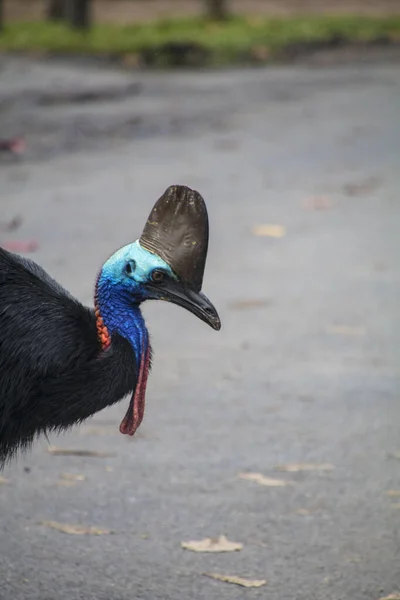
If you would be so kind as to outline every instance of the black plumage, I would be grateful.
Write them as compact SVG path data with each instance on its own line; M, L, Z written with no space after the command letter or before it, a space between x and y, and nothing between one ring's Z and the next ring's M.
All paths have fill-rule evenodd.
M97 280L95 292L95 310L84 307L35 263L0 248L0 466L18 450L28 447L37 435L66 428L121 400L128 393L132 394L128 410L120 426L121 434L134 435L144 416L146 388L151 359L151 347L148 333L140 308L141 302L151 299L167 300L187 309L214 329L219 330L221 325L217 312L209 300L200 290L206 259L208 240L208 219L204 201L200 194L183 186L172 186L157 202L157 222L151 222L156 248L150 250L140 245L139 240L120 248L104 263Z
M34 262L0 249L0 465L18 449L28 446L38 434L53 430L61 430L85 419L100 410L119 401L136 387L137 370L134 352L129 342L117 334L112 334L112 343L106 351L102 351L96 327L95 311L85 307L75 299Z

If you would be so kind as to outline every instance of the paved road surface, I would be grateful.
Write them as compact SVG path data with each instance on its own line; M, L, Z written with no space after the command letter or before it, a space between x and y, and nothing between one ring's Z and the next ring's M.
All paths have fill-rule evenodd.
M41 245L34 258L84 302L90 303L97 268L118 247L137 238L154 200L172 183L185 183L200 190L208 202L211 224L211 242L204 289L220 311L224 329L218 334L178 308L154 303L144 308L156 354L144 423L133 441L118 434L118 424L126 409L126 401L62 437L49 440L58 447L110 453L108 459L49 455L47 440L40 439L33 452L6 468L0 491L0 600L235 600L246 598L317 600L376 600L400 588L400 498L386 492L400 489L399 321L398 317L400 234L400 71L395 65L365 65L326 69L304 67L218 73L137 75L138 91L122 98L87 104L31 103L32 98L3 112L3 127L15 131L21 118L32 150L21 163L1 161L1 221L21 213L25 221L17 232L2 234L2 240L37 238ZM181 541L221 535L244 544L243 551L226 554L198 554L180 549ZM64 65L57 77L71 77L71 90L88 81L114 86L129 83L127 74L100 74L95 67L77 68ZM69 536L39 524L45 520L111 529L113 536ZM204 577L206 571L268 580L267 586L251 591ZM237 477L240 472L256 472L294 482L286 487L266 487ZM38 66L35 72L25 66L25 83L49 88L55 68ZM275 467L291 463L332 464L333 471L276 472ZM255 225L281 225L287 233L280 239L253 235ZM5 98L24 69L14 62L6 73L10 84L0 90ZM67 472L87 478L68 486L60 477Z

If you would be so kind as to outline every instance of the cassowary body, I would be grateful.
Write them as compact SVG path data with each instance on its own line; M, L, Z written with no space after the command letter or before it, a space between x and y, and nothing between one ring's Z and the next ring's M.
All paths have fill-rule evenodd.
M213 306L200 290L205 261L204 244L193 238L191 250L185 242L186 234L178 241L173 226L205 236L197 220L190 216L193 206L203 208L201 196L187 188L177 186L168 190L155 206L140 240L117 251L103 266L96 283L94 309L85 308L35 263L0 249L0 465L18 449L27 447L39 433L63 429L80 422L102 409L117 402L130 392L132 397L128 411L120 427L121 432L133 435L143 418L145 394L151 351L147 329L139 306L145 299L165 299L185 307L216 329L220 328L219 318ZM193 247L201 245L202 258L193 254ZM191 260L193 264L192 275L188 266ZM207 252L208 228L205 248Z

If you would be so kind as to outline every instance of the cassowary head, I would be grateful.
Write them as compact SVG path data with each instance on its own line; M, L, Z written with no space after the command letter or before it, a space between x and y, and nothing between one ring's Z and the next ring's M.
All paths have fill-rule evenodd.
M106 349L110 343L110 334L117 333L129 340L134 349L137 362L138 376L136 388L126 415L119 428L122 433L133 435L143 419L146 385L150 362L150 348L147 330L138 306L142 301L153 299L169 301L187 309L216 330L220 330L221 324L215 308L201 290L208 246L208 218L205 203L200 194L184 186L171 186L155 204L139 240L118 250L104 265L98 278L96 289L96 306L97 326L102 345Z
M120 249L105 263L99 277L98 288L103 298L109 299L108 308L114 307L114 315L108 317L107 321L114 321L120 317L118 309L110 299L117 294L126 308L130 302L136 305L142 301L154 299L172 302L188 310L216 330L220 329L221 324L217 311L201 290L208 247L208 216L204 200L199 193L184 186L170 186L156 203L152 210L139 240Z

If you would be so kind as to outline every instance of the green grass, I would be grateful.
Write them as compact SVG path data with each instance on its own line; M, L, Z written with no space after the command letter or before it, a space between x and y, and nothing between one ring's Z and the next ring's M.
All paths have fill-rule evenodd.
M400 17L391 17L380 18L352 16L334 17L317 16L301 18L270 19L259 17L236 17L222 23L208 21L203 18L192 18L164 20L126 25L96 24L89 33L75 32L60 24L44 23L10 23L0 35L0 50L13 51L43 51L53 53L71 53L75 54L108 55L140 54L147 50L157 50L169 42L194 42L209 51L210 62L216 64L234 63L244 57L249 57L263 49L268 51L263 54L271 58L290 45L297 43L324 42L338 36L349 41L371 41L382 38L400 41Z

